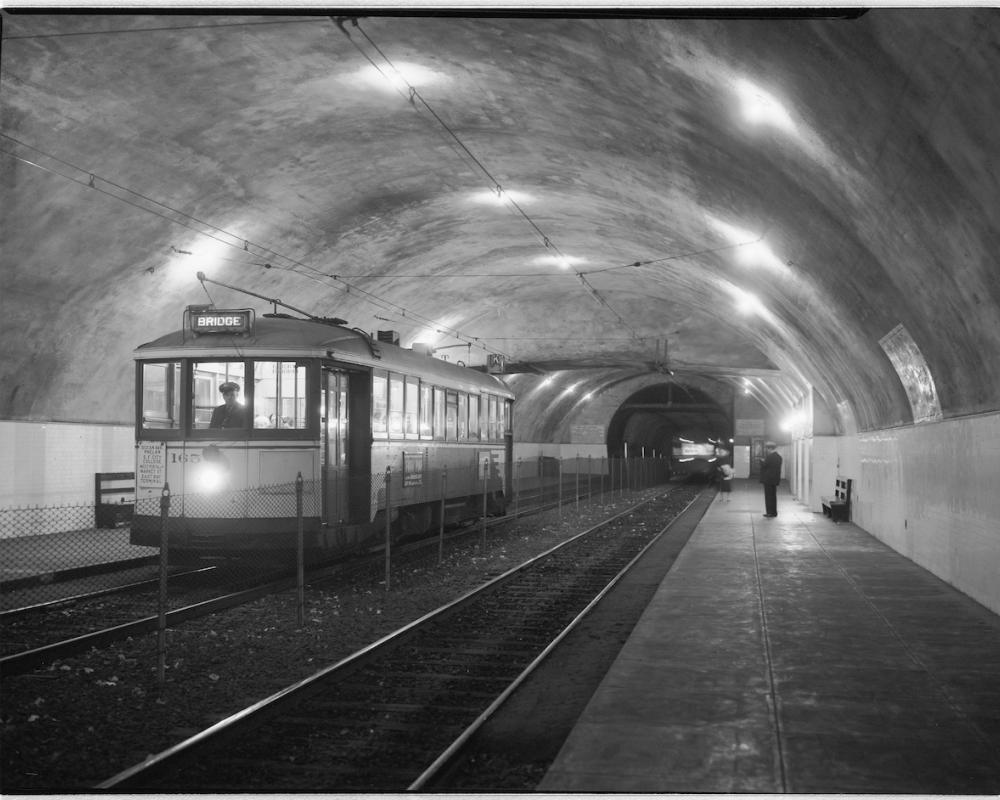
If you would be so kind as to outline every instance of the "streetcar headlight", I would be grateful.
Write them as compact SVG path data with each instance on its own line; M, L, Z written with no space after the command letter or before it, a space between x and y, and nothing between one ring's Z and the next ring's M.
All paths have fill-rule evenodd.
M226 470L220 465L208 463L209 464L202 464L198 472L197 478L197 482L200 489L205 492L215 492L222 488L226 481Z

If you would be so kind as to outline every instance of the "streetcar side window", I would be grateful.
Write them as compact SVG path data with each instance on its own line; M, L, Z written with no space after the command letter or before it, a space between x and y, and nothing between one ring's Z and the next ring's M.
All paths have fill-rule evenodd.
M389 390L388 429L390 437L401 437L403 433L404 399L404 384L402 375L390 373L389 380Z
M468 413L468 395L464 392L459 392L457 400L457 437L459 441L468 441L468 424L469 420Z
M480 396L474 394L469 396L469 410L468 415L469 423L468 438L475 441L480 439Z
M193 406L191 415L192 427L197 430L213 428L236 429L245 429L248 425L250 415L247 408L247 387L245 377L245 366L243 361L221 361L217 362L197 361L192 363L192 396ZM238 389L229 403L221 391L225 384L236 384Z
M419 381L416 377L407 377L405 384L405 401L404 424L404 433L407 438L414 439L419 437L420 390Z
M257 429L304 429L308 427L306 395L306 383L307 368L305 364L291 361L257 361L254 365L254 385L253 400L254 406L253 427Z
M446 392L445 418L445 437L447 441L457 441L458 396L456 392Z
M488 436L490 441L496 441L499 437L497 436L498 420L497 397L491 394L488 399Z
M433 426L433 435L435 440L443 440L445 437L445 393L443 389L435 387L433 390L434 399Z
M386 375L372 374L372 433L375 438L385 438L388 430L388 379Z
M419 429L421 438L432 438L433 432L432 422L433 418L433 389L431 385L421 382L420 387L420 404Z
M141 427L145 429L178 429L180 425L180 405L181 365L179 361L165 363L143 363L141 377Z

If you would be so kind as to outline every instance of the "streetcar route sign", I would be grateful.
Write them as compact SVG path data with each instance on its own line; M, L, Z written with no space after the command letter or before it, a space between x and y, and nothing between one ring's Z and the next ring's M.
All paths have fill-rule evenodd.
M149 497L161 490L166 480L166 442L159 442L143 441L138 444L136 462L136 484L137 496Z

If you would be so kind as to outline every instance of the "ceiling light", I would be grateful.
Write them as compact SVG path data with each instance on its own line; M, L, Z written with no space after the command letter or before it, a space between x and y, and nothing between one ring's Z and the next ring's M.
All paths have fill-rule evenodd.
M555 266L568 271L574 264L584 263L585 259L571 256L557 255L545 255L534 258L533 264L540 266Z
M790 132L795 132L795 124L785 107L772 95L745 79L741 79L736 82L736 91L739 97L744 118L753 125L768 125Z
M368 88L373 88L384 91L408 93L410 87L417 88L439 82L443 79L440 74L419 65L404 62L378 67L371 65L367 66L353 73L348 74L345 78L352 83Z
M754 294L746 291L738 290L735 302L737 310L746 315L757 314L755 315L763 314L765 309L758 297Z
M495 190L485 190L472 194L470 198L472 202L483 204L488 204L503 205L509 201L521 205L527 204L533 202L536 198L528 193L520 191L499 188Z

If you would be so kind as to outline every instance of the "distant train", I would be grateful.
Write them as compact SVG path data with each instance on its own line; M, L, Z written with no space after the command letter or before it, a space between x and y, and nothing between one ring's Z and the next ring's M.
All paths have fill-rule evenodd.
M444 516L447 521L503 512L511 483L513 393L493 376L408 349L341 324L343 320L300 319L281 314L256 315L253 310L188 306L181 329L136 348L136 508L130 536L133 544L159 546L164 527L173 556L219 556L292 550L297 542L297 497L301 496L305 547L311 551L338 552L357 548L385 535L387 492L390 496L389 523L394 538L435 527Z

